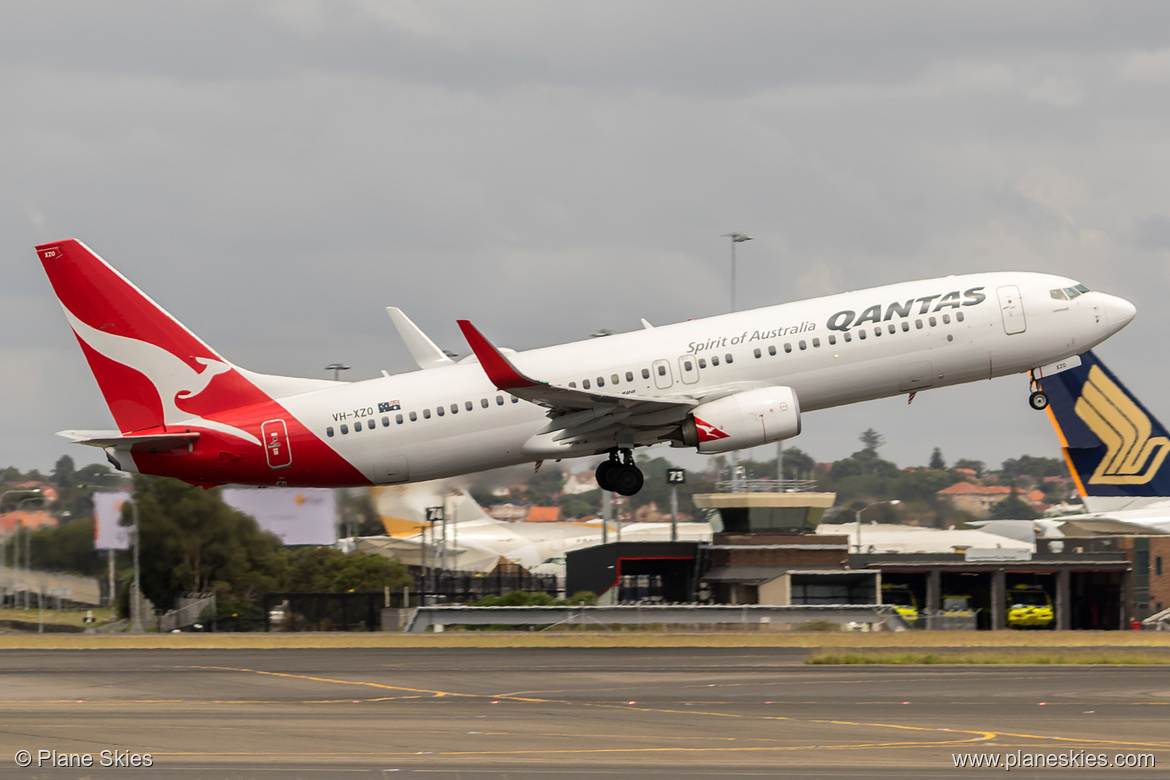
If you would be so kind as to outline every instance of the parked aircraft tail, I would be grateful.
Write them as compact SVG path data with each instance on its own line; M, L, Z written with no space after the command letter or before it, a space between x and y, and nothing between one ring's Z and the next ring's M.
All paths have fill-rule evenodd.
M1165 463L1170 450L1170 435L1162 425L1090 350L1081 356L1081 365L1045 378L1042 385L1050 400L1048 412L1061 443L1072 475L1082 496L1135 497L1170 496L1170 467Z

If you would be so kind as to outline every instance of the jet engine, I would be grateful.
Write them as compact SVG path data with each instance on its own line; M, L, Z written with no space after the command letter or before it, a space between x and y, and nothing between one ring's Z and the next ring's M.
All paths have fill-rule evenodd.
M682 445L696 447L699 452L707 454L720 453L771 443L796 436L801 430L799 403L792 388L784 386L769 386L740 392L698 405L692 411L682 425Z

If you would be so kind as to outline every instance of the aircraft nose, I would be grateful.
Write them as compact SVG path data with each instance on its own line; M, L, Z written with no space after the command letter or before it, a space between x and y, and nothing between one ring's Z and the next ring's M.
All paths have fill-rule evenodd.
M1106 294L1104 297L1103 308L1109 328L1111 333L1116 333L1130 323L1136 315L1137 311L1135 306L1125 299L1115 296Z

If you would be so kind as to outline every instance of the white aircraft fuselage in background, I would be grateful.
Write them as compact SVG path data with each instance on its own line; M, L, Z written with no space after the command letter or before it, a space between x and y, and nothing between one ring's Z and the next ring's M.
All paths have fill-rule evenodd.
M460 323L476 356L453 364L418 332L412 352L426 369L353 383L260 375L232 365L204 344L77 241L64 241L37 248L119 426L119 431L70 431L62 435L99 447L123 470L179 477L193 482L332 487L422 481L539 460L613 453L610 489L635 493L642 477L632 480L630 450L662 442L714 454L797 436L803 412L1022 372L1053 364L1090 349L1123 328L1136 312L1125 299L1086 289L1067 277L1021 272L983 273L901 283L515 353L498 352L469 322Z

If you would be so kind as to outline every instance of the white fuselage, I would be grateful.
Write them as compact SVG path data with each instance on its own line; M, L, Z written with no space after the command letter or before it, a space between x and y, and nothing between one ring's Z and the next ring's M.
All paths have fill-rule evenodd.
M603 394L703 401L758 387L777 385L793 388L803 412L1027 371L1089 350L1125 325L1134 316L1131 304L1104 293L1088 292L1072 300L1056 300L1050 291L1075 285L1074 280L1045 274L1006 272L956 276L890 285L516 353L510 359L525 374L548 383ZM337 386L280 399L287 411L374 484L427 480L541 459L527 444L546 421L546 409L497 390L474 357L456 364ZM617 446L616 442L563 451L564 458L592 454Z

